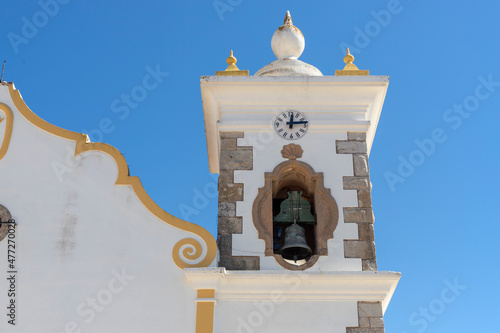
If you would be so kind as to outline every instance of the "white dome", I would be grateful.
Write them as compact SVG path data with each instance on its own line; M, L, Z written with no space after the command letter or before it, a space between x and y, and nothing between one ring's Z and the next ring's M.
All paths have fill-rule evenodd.
M278 59L267 65L259 70L254 76L324 76L316 67L296 59Z
M276 30L271 41L272 50L278 59L272 62L258 71L254 76L322 76L322 73L315 67L299 60L298 59L302 53L305 47L305 40L303 34L298 28L294 26L289 11L287 11L283 25Z
M271 43L272 49L274 53L278 59L298 59L302 53L305 47L305 40L303 35L301 31L296 27L293 24L289 11L287 11L285 19L284 24L276 30L272 38Z

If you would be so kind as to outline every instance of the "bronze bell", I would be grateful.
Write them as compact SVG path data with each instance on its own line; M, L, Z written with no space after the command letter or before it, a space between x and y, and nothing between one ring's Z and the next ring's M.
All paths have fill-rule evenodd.
M305 229L296 223L295 222L285 230L285 238L283 247L281 249L281 254L284 259L293 260L296 262L298 260L307 259L311 256L312 252L311 248L307 245L305 235Z
M281 203L280 208L280 213L274 218L274 222L291 222L296 221L299 223L314 223L316 220L311 213L311 206L309 202L302 197L302 191L291 191L287 193L287 198Z

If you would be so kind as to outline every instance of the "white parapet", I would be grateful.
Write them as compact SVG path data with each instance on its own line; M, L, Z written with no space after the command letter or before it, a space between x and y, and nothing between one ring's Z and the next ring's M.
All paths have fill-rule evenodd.
M186 278L195 290L202 289L214 289L216 301L234 302L235 305L241 302L271 300L278 292L282 301L293 302L316 302L369 301L382 303L384 313L388 305L400 278L401 274L397 272L381 271L346 272L304 271L227 271L223 268L186 268L184 272Z
M204 112L210 171L214 173L219 173L219 161L220 147L219 132L224 131L265 132L273 132L272 121L279 112L292 109L306 113L310 123L309 132L343 132L354 131L367 133L367 144L370 151L389 82L388 76L290 76L268 76L264 77L246 76L202 76L201 81L201 88Z

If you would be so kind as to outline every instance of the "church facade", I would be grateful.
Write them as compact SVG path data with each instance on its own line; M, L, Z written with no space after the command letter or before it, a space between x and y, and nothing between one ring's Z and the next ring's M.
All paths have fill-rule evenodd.
M0 265L7 278L0 280L0 303L7 314L0 322L0 330L8 332L194 332L198 333L231 332L299 332L308 331L366 333L384 333L383 317L400 277L400 273L377 271L368 158L388 86L388 76L374 76L354 65L354 58L347 49L345 69L336 71L335 76L324 76L317 68L298 59L305 46L304 37L287 12L284 23L274 33L271 44L277 59L251 76L237 67L231 50L227 70L201 77L201 84L210 172L219 174L218 233L216 239L202 227L177 218L162 209L148 196L137 177L130 176L125 159L116 149L106 144L90 142L86 135L61 129L36 116L26 105L12 83L0 84L0 252L5 259Z

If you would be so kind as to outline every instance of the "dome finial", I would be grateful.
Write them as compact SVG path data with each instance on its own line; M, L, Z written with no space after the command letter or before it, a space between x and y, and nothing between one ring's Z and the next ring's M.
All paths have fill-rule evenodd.
M304 37L302 33L298 28L293 25L292 19L289 11L287 11L284 21L284 24L276 30L272 38L271 43L272 49L274 53L278 59L298 59L302 53L305 46L305 42Z
M284 21L284 25L293 26L293 22L289 11L287 9L286 15Z
M317 68L298 59L302 53L305 47L305 40L303 34L297 27L293 25L292 19L289 11L287 11L285 17L283 25L281 26L275 31L271 41L272 50L278 59L265 66L255 73L255 76L322 76L322 73Z

